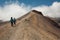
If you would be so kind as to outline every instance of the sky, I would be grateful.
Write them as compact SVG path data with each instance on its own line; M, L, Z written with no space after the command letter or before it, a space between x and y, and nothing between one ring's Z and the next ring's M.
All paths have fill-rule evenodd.
M60 0L4 0L0 0L0 5L5 5L5 2L12 3L10 2L14 3L12 2L17 2L18 1L19 3L23 3L27 5L37 6L42 5L51 5L52 3L58 1L56 2L60 2Z
M6 21L11 19L9 18L12 17L18 18L24 15L30 11L32 10L36 10L42 12L44 16L55 17L60 17L60 0L0 0L0 20Z

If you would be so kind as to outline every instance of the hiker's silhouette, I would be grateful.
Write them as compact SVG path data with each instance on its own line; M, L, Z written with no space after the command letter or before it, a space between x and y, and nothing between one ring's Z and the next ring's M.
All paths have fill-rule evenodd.
M14 17L14 21L13 19L15 26L16 24L16 19Z
M11 26L13 26L13 17L11 17L10 22L11 22Z

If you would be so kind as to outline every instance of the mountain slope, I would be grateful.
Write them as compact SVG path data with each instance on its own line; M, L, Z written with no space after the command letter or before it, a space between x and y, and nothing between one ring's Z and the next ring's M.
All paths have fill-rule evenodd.
M11 27L9 23L7 24L6 24L4 32L1 32L2 28L0 31L0 40L60 40L60 31L59 26L53 21L52 20L45 17L44 17L42 13L34 10L30 12L26 15L25 15L18 20L17 21L17 25L15 27ZM56 24L57 26L54 25ZM5 33L5 31L6 31L6 32Z

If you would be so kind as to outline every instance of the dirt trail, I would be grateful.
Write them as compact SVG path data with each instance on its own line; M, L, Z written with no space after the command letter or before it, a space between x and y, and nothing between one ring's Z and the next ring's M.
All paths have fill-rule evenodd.
M51 20L47 20L47 17L46 19L43 15L39 14L35 13L37 12L30 12L30 14L26 15L20 20L17 21L17 25L15 27L11 27L10 24L11 23L9 23L5 25L4 26L3 24L4 28L1 28L0 31L0 40L60 40L60 29L56 26L51 23L54 23L54 22L49 21Z

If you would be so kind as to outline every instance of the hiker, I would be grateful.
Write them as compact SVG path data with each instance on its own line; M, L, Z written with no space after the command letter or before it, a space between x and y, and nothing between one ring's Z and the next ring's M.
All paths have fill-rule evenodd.
M11 22L11 26L13 26L13 17L11 17L10 22Z
M16 26L16 19L14 17L13 21L15 22L13 22Z

